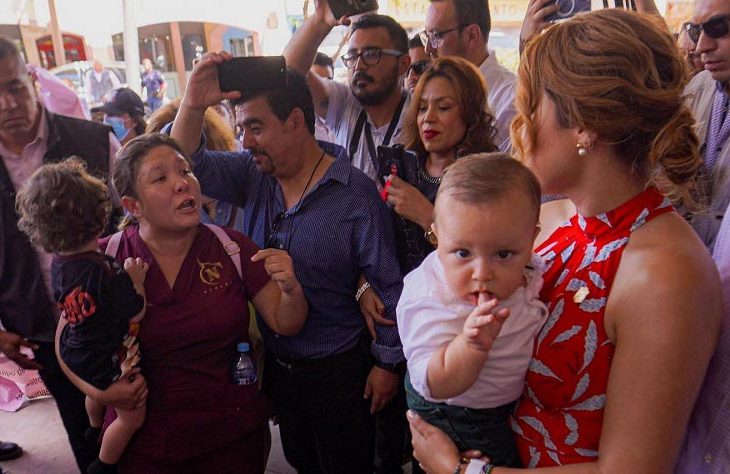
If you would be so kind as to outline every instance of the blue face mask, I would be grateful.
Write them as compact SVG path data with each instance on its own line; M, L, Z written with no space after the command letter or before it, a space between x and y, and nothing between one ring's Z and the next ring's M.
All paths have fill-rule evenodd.
M120 117L106 116L103 122L108 125L111 126L116 137L121 141L126 137L130 130L129 128L126 128L124 122L125 122L124 118Z

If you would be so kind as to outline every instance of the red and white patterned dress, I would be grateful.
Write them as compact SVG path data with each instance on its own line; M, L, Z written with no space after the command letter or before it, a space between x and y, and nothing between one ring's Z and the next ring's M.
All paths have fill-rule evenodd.
M541 299L548 303L549 315L535 342L533 357L526 376L525 389L512 421L521 458L526 467L550 466L594 461L597 457L605 404L608 376L615 347L607 336L604 323L606 302L624 249L632 232L653 218L673 210L671 203L654 188L650 188L610 212L587 218L577 214L555 231L536 251L547 264Z

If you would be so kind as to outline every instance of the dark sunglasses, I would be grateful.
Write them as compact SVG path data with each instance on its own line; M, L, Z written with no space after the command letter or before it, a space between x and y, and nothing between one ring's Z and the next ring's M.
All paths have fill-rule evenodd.
M709 20L700 24L695 24L688 22L683 24L682 27L687 33L689 37L693 42L697 43L703 30L708 37L715 39L720 38L728 34L729 28L730 15L724 15Z
M412 72L419 75L423 74L431 65L431 60L422 60L411 64L409 68L409 73Z

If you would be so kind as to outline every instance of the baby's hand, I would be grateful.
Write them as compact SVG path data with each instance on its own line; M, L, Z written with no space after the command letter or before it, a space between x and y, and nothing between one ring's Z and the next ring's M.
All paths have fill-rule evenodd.
M477 306L470 314L465 322L463 329L463 335L469 347L481 351L488 352L501 331L504 322L510 314L510 310L506 308L493 312L499 301L495 298L486 301L486 293L480 293Z
M140 258L127 257L124 262L124 269L127 273L135 286L138 290L143 287L144 280L149 267L149 265Z

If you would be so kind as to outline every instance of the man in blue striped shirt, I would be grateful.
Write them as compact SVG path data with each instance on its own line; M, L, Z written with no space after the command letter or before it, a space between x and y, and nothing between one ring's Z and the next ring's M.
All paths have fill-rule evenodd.
M227 53L208 53L193 70L172 133L192 159L205 194L245 209L245 230L258 245L287 251L309 303L309 315L302 332L292 337L279 336L262 324L267 356L265 388L277 404L284 455L299 472L372 473L373 452L373 413L378 411L397 391L398 375L404 360L396 326L377 326L377 339L368 342L366 326L355 296L358 279L362 274L383 300L387 318L395 321L395 309L402 287L389 214L370 178L350 165L348 158L336 159L340 147L321 147L314 138L314 110L304 77L289 71L287 89L262 92L220 92L215 64L231 59ZM199 147L204 110L223 99L234 100L237 120L243 131L244 153L211 152Z

